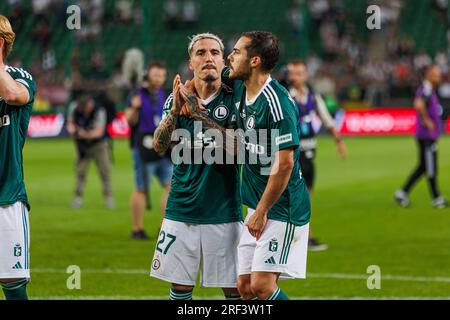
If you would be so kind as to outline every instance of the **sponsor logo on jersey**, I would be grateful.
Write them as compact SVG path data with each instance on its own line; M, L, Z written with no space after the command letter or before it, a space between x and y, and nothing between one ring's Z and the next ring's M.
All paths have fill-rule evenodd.
M242 102L237 102L236 104L235 102L236 109L239 109L240 107L240 103Z
M9 126L10 124L10 119L9 115L5 115L2 117L0 117L0 128L2 127Z
M227 107L224 105L219 105L214 109L213 114L214 117L219 120L223 120L223 119L227 118L229 112Z
M180 142L182 144L187 148L192 149L215 148L218 146L216 142L213 137L209 137L204 134L203 132L199 132L193 142L191 139L187 137L181 137Z
M275 141L276 145L279 145L283 143L291 142L292 140L292 134L285 134L287 135L283 135L275 138Z
M21 244L16 244L14 248L14 256L16 257L20 257L22 254L22 249L20 245Z
M278 249L278 243L277 239L274 238L270 241L269 246L269 251L272 252L276 252Z
M23 269L23 268L20 262L18 262L11 268L14 270L18 270Z
M246 122L246 128L249 130L253 129L255 127L255 123L256 121L254 116L253 115L249 117Z

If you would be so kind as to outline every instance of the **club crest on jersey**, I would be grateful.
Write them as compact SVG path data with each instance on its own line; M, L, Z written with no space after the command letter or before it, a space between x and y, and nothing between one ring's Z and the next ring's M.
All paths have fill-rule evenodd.
M214 118L219 119L217 120L222 120L227 118L229 112L227 107L226 106L221 104L215 108L213 112Z
M160 268L161 264L159 259L155 258L152 263L152 269L154 270L158 270Z
M278 243L277 239L274 238L270 241L269 246L269 251L272 252L276 252L278 248Z
M10 124L10 119L9 115L5 115L2 117L0 117L0 128L2 127L9 126Z
M16 244L14 248L14 256L16 257L20 257L22 254L22 249L20 245L21 244Z
M254 116L253 115L249 117L246 122L246 128L249 130L253 129L255 126L255 124L256 120Z

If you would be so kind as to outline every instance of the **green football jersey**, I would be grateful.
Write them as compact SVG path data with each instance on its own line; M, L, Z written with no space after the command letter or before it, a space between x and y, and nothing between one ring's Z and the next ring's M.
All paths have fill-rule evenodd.
M214 137L205 134L205 129L199 130L193 119L185 116L180 116L177 123L177 131L184 134L174 147L172 153L172 159L175 163L171 182L171 186L166 208L165 218L188 223L203 224L215 224L242 221L242 208L239 193L239 167L235 164L226 164L226 158L224 154L222 164L215 163L210 161L217 151L225 154L220 143L216 144ZM231 88L223 85L218 93L202 103L207 110L209 118L213 120L221 126L229 128L235 126L236 117L233 110L233 93ZM172 105L173 95L171 94L166 101L163 111L163 119L169 112ZM179 163L182 158L189 159L188 163ZM182 152L178 153L174 149L183 147ZM185 152L190 152L187 158Z
M297 127L298 111L292 99L284 88L275 80L269 77L259 94L253 101L247 101L246 89L242 81L233 81L234 102L238 128L244 131L245 154L246 160L242 167L241 195L243 203L249 207L255 209L265 190L270 176L270 172L276 151L290 148L294 148L294 167L287 187L278 200L267 214L269 219L287 222L300 226L309 223L311 209L309 195L305 182L302 176L299 160L299 139ZM229 70L225 70L223 75L226 79Z
M27 205L29 211L30 209L24 182L22 150L25 142L35 93L35 83L31 75L23 69L10 67L4 67L9 75L18 82L24 85L28 89L30 100L25 106L16 106L8 105L0 96L0 206L10 205L20 201Z

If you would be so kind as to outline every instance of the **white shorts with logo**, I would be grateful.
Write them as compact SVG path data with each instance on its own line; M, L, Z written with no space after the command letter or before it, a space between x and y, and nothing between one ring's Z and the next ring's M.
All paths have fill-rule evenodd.
M306 278L307 248L308 243L309 223L302 226L296 226L290 223L268 219L267 223L259 241L248 232L248 227L244 227L240 240L238 248L239 266L239 275L246 275L255 272L271 272L280 273L280 279L302 278ZM248 209L248 213L246 219L246 223L254 212L254 209Z
M30 278L29 259L29 248L30 240L28 213L26 206L21 202L16 202L15 204L7 206L0 206L0 279L15 279Z
M238 262L237 247L243 226L243 222L236 222L220 224L193 224L164 219L157 243L152 263L150 276L172 283L189 286L194 286L200 269L201 271L200 286L205 287L235 288L237 283Z

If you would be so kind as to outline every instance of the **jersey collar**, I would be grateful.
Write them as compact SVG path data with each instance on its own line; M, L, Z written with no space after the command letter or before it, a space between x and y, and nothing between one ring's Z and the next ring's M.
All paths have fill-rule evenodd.
M207 105L213 101L218 96L221 89L221 87L219 87L219 89L209 97L206 99L205 100L201 99L200 100L202 104L202 105L206 106Z
M263 91L269 84L272 80L272 76L271 78L270 74L268 78L256 96L250 101L248 100L247 91L246 92L245 101L246 99L246 105L248 106L254 104L257 99Z

